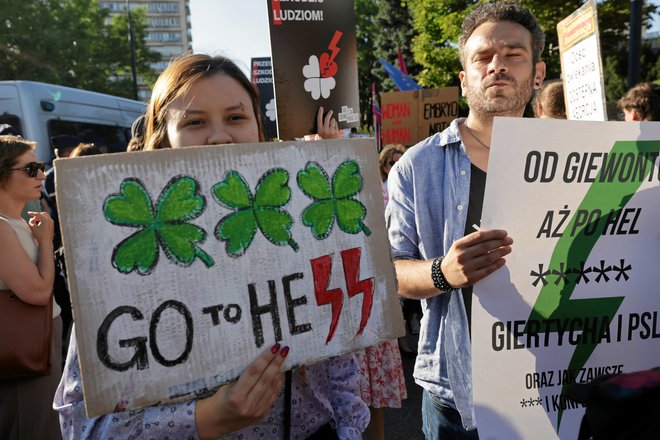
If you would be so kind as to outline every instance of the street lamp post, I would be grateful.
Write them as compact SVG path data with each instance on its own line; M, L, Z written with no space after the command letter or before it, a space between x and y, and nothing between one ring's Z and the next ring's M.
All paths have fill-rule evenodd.
M131 67L133 87L134 97L135 100L139 100L138 89L137 76L136 61L135 46L130 7L130 3L129 0L126 0L126 4L128 23L128 29L130 50L131 60Z

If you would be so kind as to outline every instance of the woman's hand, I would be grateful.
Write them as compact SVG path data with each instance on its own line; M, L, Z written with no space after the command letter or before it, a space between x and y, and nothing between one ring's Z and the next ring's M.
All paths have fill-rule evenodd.
M337 121L333 117L333 112L331 109L324 117L323 114L324 110L323 107L319 107L317 114L317 121L318 137L322 139L339 139L343 138L343 133L339 130Z
M29 223L33 236L41 246L42 243L51 242L52 244L54 233L54 222L48 213L44 212L35 212L29 211L28 213L31 217L28 223Z
M282 388L283 378L281 367L289 351L289 347L282 348L276 343L273 347L263 352L255 361L250 364L237 381L220 387L213 396L197 401L196 412L196 424L200 439L214 439L223 435L251 425L260 420L267 414L276 400Z

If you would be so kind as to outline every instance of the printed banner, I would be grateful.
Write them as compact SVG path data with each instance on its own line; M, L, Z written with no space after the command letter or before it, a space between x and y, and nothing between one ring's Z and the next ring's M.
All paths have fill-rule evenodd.
M354 7L354 0L310 1L268 0L270 33L274 73L279 137L284 141L316 133L316 116L321 105L325 112L332 110L340 129L359 126L360 117Z
M588 0L576 11L557 25L562 73L567 119L572 120L607 121L606 100L598 28L596 0Z
M656 266L660 258L660 123L582 122L577 121L495 118L481 227L506 229L513 240L512 253L506 257L506 265L474 286L472 348L474 395L480 437L492 439L576 439L585 409L566 395L571 384L588 382L601 375L634 372L660 366L659 273Z
M273 76L272 65L270 57L251 58L251 82L256 85L258 89L262 114L262 119L264 134L267 140L272 140L277 138L277 127L276 110L274 94Z
M359 349L405 334L385 226L377 155L372 141L363 139L317 142L244 144L231 146L193 147L59 160L55 162L58 200L76 327L87 412L90 417L121 410L198 397L237 377L263 351L278 341L292 348L284 366L289 368Z
M411 146L428 137L447 128L453 120L458 117L458 87L448 87L444 88L416 90L412 91L381 93L382 133L382 141L383 145L395 143Z

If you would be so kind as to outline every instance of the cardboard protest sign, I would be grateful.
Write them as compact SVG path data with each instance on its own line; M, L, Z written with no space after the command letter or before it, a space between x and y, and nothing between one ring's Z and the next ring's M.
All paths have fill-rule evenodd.
M332 110L341 129L359 126L359 101L357 55L355 33L354 0L337 0L321 2L303 2L279 0L268 0L270 33L275 84L278 126L280 139L289 140L316 133L316 114L321 105L325 112Z
M477 424L480 436L492 439L576 439L585 409L565 395L570 384L588 382L600 375L635 372L658 366L660 347L659 291L660 273L656 267L660 257L660 123L588 122L495 118L481 227L505 229L515 242L504 266L475 285L472 312L472 365Z
M273 79L271 57L251 58L251 82L257 86L260 100L263 127L265 137L269 140L277 138L277 126Z
M605 91L599 38L596 4L596 0L588 0L576 11L557 25L560 51L560 55L567 119L572 120L607 121Z
M447 128L452 121L458 117L458 87L447 87L445 88L416 90L412 91L381 93L382 129L382 144L397 143L409 146Z
M248 144L160 150L60 160L55 162L58 200L76 327L87 412L90 417L122 409L142 407L157 403L195 398L234 378L265 349L278 341L292 348L284 366L289 368L370 346L404 333L385 225L377 157L372 140Z

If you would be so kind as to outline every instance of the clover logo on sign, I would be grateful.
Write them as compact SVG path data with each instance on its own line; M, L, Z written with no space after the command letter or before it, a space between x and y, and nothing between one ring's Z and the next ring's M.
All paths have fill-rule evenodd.
M243 255L252 242L258 229L272 243L279 246L289 245L297 253L299 246L292 237L290 230L293 224L293 219L289 213L282 208L291 200L291 191L288 185L289 175L284 168L273 168L265 173L260 179L253 195L248 184L240 173L233 170L226 173L224 180L214 185L211 190L214 198L218 203L235 211L220 220L216 226L215 231L216 238L225 242L227 253L234 258Z
M346 233L355 234L362 232L368 237L371 233L370 229L362 222L367 213L365 206L353 198L363 189L363 182L358 163L353 160L347 160L338 166L331 180L321 165L315 162L309 162L304 169L298 172L297 181L300 188L305 195L312 199L313 203L304 209L301 216L303 224L311 229L312 235L319 240L327 238L336 222L340 230Z
M336 31L328 47L330 52L324 52L318 57L312 54L309 58L308 64L303 67L302 73L306 79L304 83L304 89L309 92L314 100L318 100L321 96L325 99L329 97L336 84L335 77L338 71L338 67L335 59L341 50L337 45L342 35L342 32Z
M155 207L144 185L139 179L133 178L124 179L120 186L120 192L109 196L104 202L103 209L106 220L113 224L120 226L139 228L139 230L122 241L113 249L112 264L119 272L127 274L135 270L141 275L147 275L153 271L157 264L161 246L169 261L187 268L198 258L208 267L213 266L214 260L196 244L205 242L207 234L204 230L188 221L197 218L205 208L205 199L199 192L198 182L187 176L177 176L170 180L161 193Z
M266 116L269 120L274 122L276 119L276 111L274 98L267 103L265 107L266 109Z

